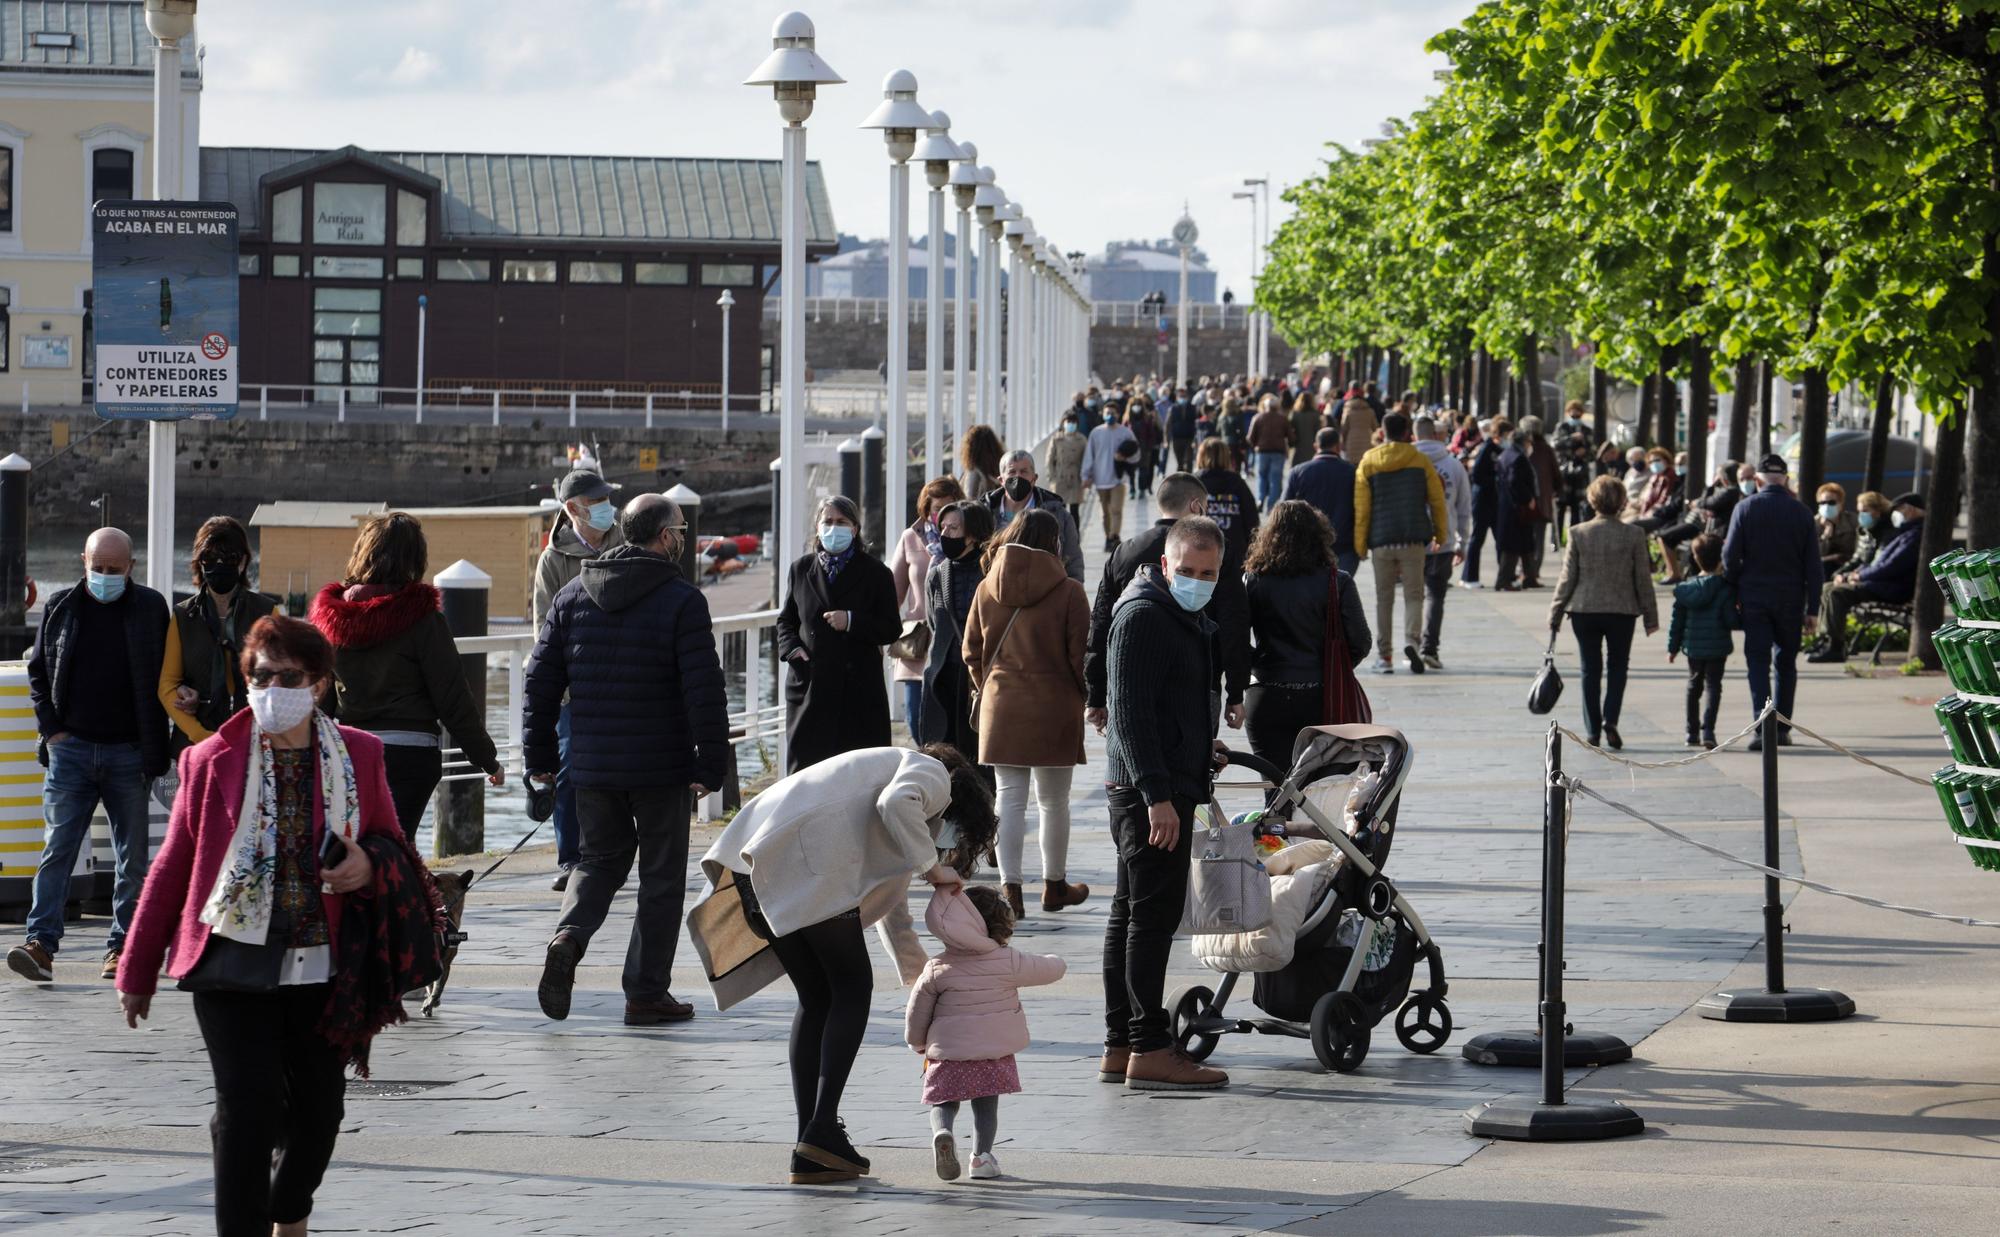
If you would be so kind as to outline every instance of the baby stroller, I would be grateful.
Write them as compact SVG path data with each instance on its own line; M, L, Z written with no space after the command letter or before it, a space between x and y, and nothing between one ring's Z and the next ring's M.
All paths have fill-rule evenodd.
M1272 923L1256 932L1194 937L1194 951L1206 966L1224 975L1215 989L1195 984L1178 989L1168 1001L1176 1041L1194 1060L1207 1059L1224 1033L1255 1032L1309 1039L1320 1063L1329 1071L1352 1072L1366 1058L1373 1028L1394 1010L1397 1038L1411 1052L1429 1054L1446 1044L1453 1027L1441 954L1420 919L1383 871L1393 840L1400 795L1413 757L1400 731L1370 724L1307 728L1299 733L1289 774L1248 753L1228 752L1229 763L1259 774L1279 787L1257 826L1287 843L1264 861L1273 882ZM1224 1012L1243 973L1253 974L1252 1001L1268 1018L1238 1018ZM1429 987L1410 992L1417 958L1428 964Z

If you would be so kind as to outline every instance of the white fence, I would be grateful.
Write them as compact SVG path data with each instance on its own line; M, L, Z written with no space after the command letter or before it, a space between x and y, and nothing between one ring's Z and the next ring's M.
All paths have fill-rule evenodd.
M887 298L808 297L805 301L805 314L808 324L852 322L874 325L883 323L889 311ZM1151 305L1136 301L1100 301L1092 303L1092 325L1123 326L1155 325L1164 320L1170 328L1175 324L1175 304ZM1227 304L1194 302L1189 305L1189 324L1196 328L1245 328L1250 307L1242 303ZM908 306L912 323L924 323L929 312L925 298L913 297ZM772 295L763 301L763 316L776 321L782 310L782 299ZM952 312L947 301L947 318Z

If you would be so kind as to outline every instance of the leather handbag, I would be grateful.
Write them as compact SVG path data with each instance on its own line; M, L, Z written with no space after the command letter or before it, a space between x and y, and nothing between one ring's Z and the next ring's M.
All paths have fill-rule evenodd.
M1367 724L1373 721L1372 705L1354 672L1352 657L1344 637L1338 566L1330 564L1327 606L1327 632L1323 650L1323 688L1322 715L1330 725Z
M283 942L290 937L289 917L283 910L274 908L263 945L250 944L211 932L195 966L176 982L180 990L194 992L258 993L276 990L287 950Z
M1551 712L1559 700L1563 689L1563 680L1556 666L1553 651L1559 629L1552 629L1542 669L1536 676L1529 689L1527 707L1532 714L1545 715Z
M932 635L928 621L921 619L911 619L904 622L900 636L888 646L889 655L896 660L912 661L927 659L930 650Z

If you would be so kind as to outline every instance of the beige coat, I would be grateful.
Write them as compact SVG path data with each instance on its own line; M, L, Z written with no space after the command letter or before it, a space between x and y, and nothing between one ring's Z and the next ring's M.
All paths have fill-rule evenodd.
M913 527L904 530L889 563L896 587L901 617L905 623L925 618L925 578L932 563L927 545L921 534ZM922 681L926 659L895 660L894 681Z
M1363 399L1352 399L1347 401L1341 414L1340 425L1343 457L1356 466L1373 445L1372 438L1379 424L1372 407Z
M1648 553L1648 539L1644 530L1614 517L1600 516L1572 528L1551 610L1551 626L1558 625L1565 612L1640 615L1648 632L1658 627L1656 595Z
M1088 439L1081 433L1063 433L1059 432L1050 441L1046 449L1046 480L1049 488L1067 504L1076 505L1081 503L1084 489L1082 462Z
M1083 586L1068 577L1058 556L1020 545L1003 546L993 567L977 587L965 627L962 653L972 682L983 683L978 730L980 737L979 763L992 765L1063 766L1083 763L1084 664L1090 608Z

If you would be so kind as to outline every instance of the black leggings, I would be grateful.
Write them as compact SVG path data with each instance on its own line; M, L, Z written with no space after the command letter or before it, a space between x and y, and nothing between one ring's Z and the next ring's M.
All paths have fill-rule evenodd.
M865 1034L871 1004L873 972L858 913L851 912L771 939L771 944L800 998L790 1037L790 1064L800 1140L811 1130L827 1130L835 1126L844 1089Z
M1615 726L1619 720L1637 616L1597 612L1570 613L1570 624L1578 646L1581 669L1584 717L1590 738L1596 742L1604 725Z
M383 748L385 771L399 823L406 837L415 838L430 800L440 783L442 775L442 750L437 747L385 744Z

